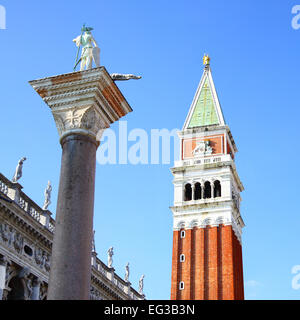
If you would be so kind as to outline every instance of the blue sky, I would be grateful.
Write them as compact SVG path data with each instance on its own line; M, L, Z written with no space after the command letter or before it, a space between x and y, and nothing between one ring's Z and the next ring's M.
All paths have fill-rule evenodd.
M236 162L240 177L245 187L241 209L246 226L243 235L243 247L245 290L245 299L300 299L300 291L292 289L292 266L300 264L299 244L299 209L299 112L300 30L291 28L292 8L298 2L285 0L255 1L214 0L166 1L106 1L92 0L82 6L82 1L34 1L0 0L7 13L7 30L0 30L1 47L0 55L1 67L0 89L1 123L1 144L0 171L8 177L12 178L18 159L26 156L21 184L28 195L42 206L44 198L43 193L49 179L53 184L53 202L50 208L55 213L61 154L57 131L49 109L29 85L27 81L72 71L76 53L72 39L78 36L83 22L94 27L94 35L101 49L101 63L110 72L141 74L143 80L117 83L134 111L125 118L128 122L128 130L139 128L146 130L182 128L185 119L203 70L202 57L205 52L210 54L213 76L226 121L230 127L239 151ZM129 260L131 267L131 282L137 288L140 275L145 274L145 292L148 299L169 299L172 245L172 215L169 209L173 200L172 176L170 170L171 165L97 165L95 204L96 247L100 258L106 261L106 250L113 245L115 249L114 264L117 273L123 276L125 265ZM118 131L118 123L111 128Z

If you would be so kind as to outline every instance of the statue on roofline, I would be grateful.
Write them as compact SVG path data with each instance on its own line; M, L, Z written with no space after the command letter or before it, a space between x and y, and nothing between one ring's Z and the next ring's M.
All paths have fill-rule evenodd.
M130 272L129 267L129 262L128 262L125 268L125 280L124 278L125 282L129 282L129 276Z
M108 268L112 268L113 260L112 258L114 254L113 249L113 247L110 247L108 250L107 255L108 253Z
M46 211L51 203L51 196L52 188L51 183L52 182L48 181L48 184L44 192L45 198L44 204L42 209Z
M144 285L144 281L145 275L142 275L139 281L139 294L141 295L145 294L143 293Z
M17 182L22 176L22 174L23 164L26 159L26 157L22 157L24 158L20 159L16 168L16 170L14 176L12 180L13 183L17 183Z

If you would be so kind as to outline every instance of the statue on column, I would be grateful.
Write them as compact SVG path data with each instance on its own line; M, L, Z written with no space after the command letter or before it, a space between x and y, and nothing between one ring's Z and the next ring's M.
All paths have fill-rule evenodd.
M26 159L26 157L22 157L24 158L20 159L16 168L15 174L12 180L13 183L17 183L17 182L22 176L22 174L23 164Z
M137 76L132 74L126 74L112 73L114 74L110 74L111 78L115 81L121 81L133 79L139 79L143 78L141 76Z
M139 294L142 295L143 295L144 281L145 275L142 275L139 281Z
M44 205L43 206L43 210L47 210L49 206L51 203L51 196L52 188L51 183L52 182L48 181L48 184L46 188L44 193L45 197Z
M129 276L130 272L129 267L129 262L128 262L125 268L125 280L124 278L125 282L129 282Z
M112 256L114 255L113 248L114 247L110 247L107 253L108 253L108 267L111 268L112 268L113 261Z
M100 67L100 48L99 48L97 43L90 32L94 29L93 28L84 26L83 24L82 30L81 28L82 34L77 37L73 40L78 48L78 50L75 64L74 71L79 63L81 63L80 70L81 71L82 71L86 68L87 69L92 69L92 66L93 60L96 65L96 67ZM82 47L82 51L81 56L79 60L78 59L80 48L81 45ZM95 47L92 46L94 45Z

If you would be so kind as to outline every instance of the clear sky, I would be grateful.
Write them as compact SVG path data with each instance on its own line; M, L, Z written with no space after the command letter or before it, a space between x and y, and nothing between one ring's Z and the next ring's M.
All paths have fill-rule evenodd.
M241 212L246 225L243 231L243 247L245 290L245 299L300 299L300 291L292 288L292 267L300 264L299 245L299 157L300 30L292 29L292 8L298 2L285 0L243 1L226 0L150 1L126 0L104 1L100 0L78 1L0 0L0 4L6 7L7 30L0 30L1 48L0 54L1 72L0 82L1 130L1 146L0 171L11 179L18 160L26 156L21 182L25 193L42 206L44 199L43 193L49 179L53 185L53 200L49 210L55 213L60 167L61 149L55 124L49 109L29 85L27 81L72 71L77 49L72 41L79 33L83 23L95 27L93 34L101 48L101 63L111 73L133 73L143 76L142 80L117 83L134 111L125 117L129 131L136 128L146 130L166 128L170 130L182 127L203 71L202 58L205 52L211 56L211 68L226 122L230 127L239 151L236 157L236 165L245 189L242 195ZM172 245L172 214L169 208L174 200L171 170L174 158L169 164L147 165L97 165L95 204L96 247L100 258L106 262L108 247L113 246L115 251L114 264L117 273L124 277L126 263L130 261L131 271L130 280L136 289L140 275L145 274L145 292L148 299L170 299L170 285ZM113 124L112 129L118 132L118 124Z

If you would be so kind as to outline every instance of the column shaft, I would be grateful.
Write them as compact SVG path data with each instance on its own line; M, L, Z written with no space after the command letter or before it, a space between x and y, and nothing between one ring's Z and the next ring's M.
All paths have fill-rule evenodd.
M4 258L0 258L0 300L4 299L3 298L3 294L5 287L6 271L6 262Z
M31 300L39 300L40 292L40 286L41 282L37 279L35 281L34 279L32 290L31 296Z
M57 205L55 230L53 244L48 296L48 300L89 300L91 272L91 258L93 230L93 220L95 175L96 155L97 145L95 140L87 136L78 134L73 134L66 137L61 141L62 147L62 158L59 191Z

